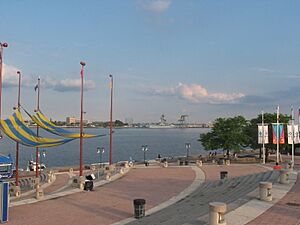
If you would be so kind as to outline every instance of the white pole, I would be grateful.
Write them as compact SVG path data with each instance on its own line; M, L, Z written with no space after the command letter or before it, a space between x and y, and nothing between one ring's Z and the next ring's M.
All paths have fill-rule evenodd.
M292 169L294 166L294 132L295 134L294 127L294 114L293 105L291 109L292 119Z
M276 137L277 141L277 145L276 158L276 162L279 163L279 104L277 107L277 128L276 126L277 132Z
M298 127L299 127L300 123L300 108L299 106L298 113ZM299 128L298 128L298 129L299 129Z
M264 113L262 110L262 144L263 158L263 162L261 163L265 164L265 144L264 137L265 139L264 124Z

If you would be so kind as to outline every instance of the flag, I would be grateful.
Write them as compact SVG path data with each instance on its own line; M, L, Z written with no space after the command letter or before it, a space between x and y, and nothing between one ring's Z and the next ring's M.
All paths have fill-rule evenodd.
M292 144L293 142L293 132L294 134L294 144L298 144L299 142L299 136L298 125L294 125L294 131L292 125L287 125L288 139L288 144Z
M265 126L259 125L258 126L258 144L268 144L268 125L263 125Z
M38 83L34 88L35 92L37 90L39 86L38 87Z
M293 142L293 129L292 125L287 125L288 139L288 144L292 144Z
M278 131L279 131L277 135L277 124L272 124L273 141L273 144L277 144L277 140L279 137L279 144L283 144L285 143L284 138L284 133L283 124L279 124Z

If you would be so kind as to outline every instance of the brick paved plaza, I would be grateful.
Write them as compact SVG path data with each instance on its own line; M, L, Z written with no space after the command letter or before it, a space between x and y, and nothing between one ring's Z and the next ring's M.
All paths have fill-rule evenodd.
M145 166L139 166L132 169L125 175L117 180L96 188L92 191L84 191L69 195L55 198L30 204L26 204L15 206L10 208L9 224L13 225L26 224L38 225L42 224L49 225L87 225L106 225L118 222L128 218L133 217L133 199L138 198L142 198L146 199L146 211L161 204L176 196L191 185L196 178L195 170L188 166L170 166L166 168L155 166L143 167ZM296 225L300 224L300 193L300 177L299 174L297 182L286 196L285 196L276 204L264 213L247 224L252 225L269 225L273 224ZM228 171L228 175L229 179L254 174L259 174L271 170L256 164L242 165L233 164L229 166L221 165L210 165L206 164L196 170L202 170L207 182L214 182L220 179L220 171ZM45 189L45 195L49 195L61 189L69 180L69 173L62 173L57 175L55 182L50 186ZM155 213L148 218L151 222L143 223L141 219L138 224L159 224L155 219ZM29 198L34 195L32 194L21 198L22 199ZM185 224L181 222L177 224Z

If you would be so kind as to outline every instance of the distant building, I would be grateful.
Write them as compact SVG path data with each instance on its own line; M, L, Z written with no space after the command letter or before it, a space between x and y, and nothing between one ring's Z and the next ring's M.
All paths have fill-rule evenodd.
M80 120L75 118L76 117L66 117L66 123L69 124L76 124L80 123ZM91 122L88 120L83 120L83 124L88 124Z
M78 120L74 117L66 117L66 123L69 124L75 124L77 121Z

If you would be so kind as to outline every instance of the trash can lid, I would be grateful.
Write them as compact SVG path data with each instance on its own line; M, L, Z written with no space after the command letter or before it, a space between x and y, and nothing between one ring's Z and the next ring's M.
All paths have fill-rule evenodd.
M134 201L134 204L145 204L146 202L146 200L144 199L134 199L133 203Z

